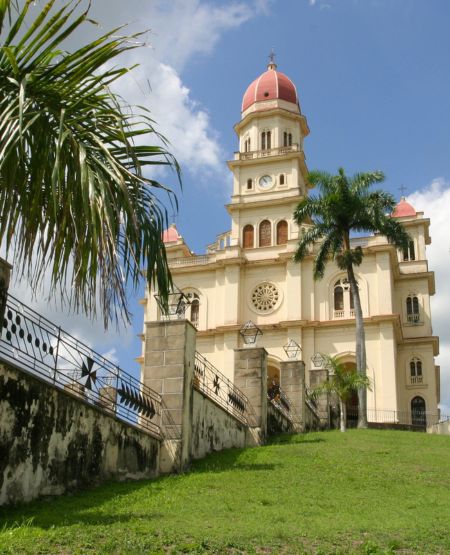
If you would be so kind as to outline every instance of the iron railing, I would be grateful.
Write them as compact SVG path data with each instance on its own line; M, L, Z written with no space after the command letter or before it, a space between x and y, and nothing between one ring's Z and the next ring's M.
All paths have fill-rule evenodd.
M202 355L196 351L195 356L194 379L194 388L207 396L243 423L248 425L253 426L255 421L253 410L247 397L224 375L216 368Z
M301 424L301 418L296 412L291 401L280 385L275 383L270 386L267 391L267 397L269 402L273 405L275 409L282 413L294 426L294 428Z
M381 427L401 428L415 430L423 430L432 425L450 420L450 416L444 415L439 412L417 410L413 411L383 410L367 408L367 418L369 425L375 427L378 425ZM352 426L352 422L356 425L358 418L358 406L353 407L347 407L347 425Z
M0 344L0 359L24 370L37 375L46 381L107 413L160 437L161 407L161 399L160 395L83 343L8 294L1 333Z

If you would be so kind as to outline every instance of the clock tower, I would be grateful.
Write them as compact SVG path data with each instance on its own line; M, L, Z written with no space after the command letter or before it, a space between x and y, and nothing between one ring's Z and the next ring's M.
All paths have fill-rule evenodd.
M300 199L307 194L307 170L303 148L303 142L309 131L306 119L301 112L297 91L293 82L284 74L277 70L277 66L272 59L266 71L251 83L244 94L241 110L243 118L233 127L238 135L239 149L228 165L233 173L233 191L231 202L227 207L232 219L231 242L247 249L285 244L289 240L298 238L297 228L292 219L293 212Z

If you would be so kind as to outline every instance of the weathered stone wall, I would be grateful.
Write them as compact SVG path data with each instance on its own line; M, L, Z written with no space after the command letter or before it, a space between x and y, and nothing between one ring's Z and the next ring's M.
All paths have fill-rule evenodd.
M269 400L267 407L267 433L269 436L279 434L279 433L294 432L294 424L279 410Z
M154 477L158 473L159 440L137 429L103 413L95 408L37 378L10 366L0 365L0 504L24 502L43 495L55 495L82 486L97 484L106 480L138 479Z
M199 459L212 452L235 447L242 448L247 445L248 427L235 418L221 407L198 391L194 390L192 414L190 456L194 459Z
M260 429L259 436L261 441L264 442L267 432L267 351L263 348L255 348L245 348L235 349L235 368L234 383L247 397L254 411L256 421L254 425Z

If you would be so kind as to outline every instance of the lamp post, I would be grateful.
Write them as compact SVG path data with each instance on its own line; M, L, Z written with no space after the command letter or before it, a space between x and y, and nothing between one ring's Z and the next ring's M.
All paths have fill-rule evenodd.
M190 303L189 299L188 299L184 293L175 286L174 287L168 296L167 303L166 305L159 294L155 294L154 297L161 311L162 316L170 320L175 318L179 319L183 318L187 307Z
M332 366L328 363L326 358L320 353L315 353L311 358L311 360L316 368L321 368L326 369L330 372L332 370Z
M258 336L264 333L250 320L243 325L239 331L239 333L243 339L245 345L255 346L257 341Z
M288 358L293 360L297 359L298 356L302 350L300 346L295 340L291 339L289 339L287 344L283 346L283 348Z

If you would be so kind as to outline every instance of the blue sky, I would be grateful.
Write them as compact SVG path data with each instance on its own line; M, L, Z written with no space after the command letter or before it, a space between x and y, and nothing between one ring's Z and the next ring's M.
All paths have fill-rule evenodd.
M183 170L183 193L179 195L178 227L192 249L199 253L221 232L229 229L229 218L223 206L228 201L232 180L225 163L238 146L232 126L239 120L242 95L249 83L265 70L270 49L274 47L279 70L287 74L297 85L302 110L312 131L304 143L308 168L334 172L341 165L349 172L380 169L386 173L385 187L398 197L403 184L418 210L423 210L439 224L432 227L433 245L429 248L430 269L436 270L437 294L433 301L434 333L441 335L442 401L450 408L450 337L446 307L450 306L450 223L450 83L450 2L443 0L252 0L245 1L155 0L94 0L91 14L105 29L123 23L130 23L130 31L148 29L147 47L134 51L122 62L142 64L117 89L131 103L144 104L152 111L161 131L167 136ZM125 369L136 371L137 366L132 360L140 354L140 342L135 336L142 331L142 310L134 298L131 306L135 316L131 329L103 334L100 321L87 328L85 318L70 315L54 307L46 309L48 317L89 339L97 349L117 359ZM159 174L158 178L179 190L174 175ZM80 43L87 37L75 37L71 42ZM96 31L87 28L86 36Z

